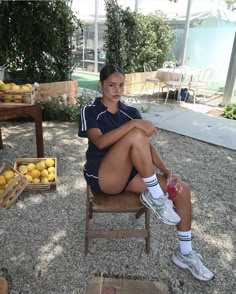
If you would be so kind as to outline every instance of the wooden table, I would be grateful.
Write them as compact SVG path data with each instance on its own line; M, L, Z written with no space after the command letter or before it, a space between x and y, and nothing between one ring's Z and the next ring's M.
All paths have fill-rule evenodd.
M29 115L34 119L35 123L36 142L37 148L37 157L44 157L43 133L42 128L42 114L41 107L39 104L31 105L12 105L12 106L0 104L0 121L18 117L25 115ZM1 126L0 128L0 149L3 149L3 145L1 133Z

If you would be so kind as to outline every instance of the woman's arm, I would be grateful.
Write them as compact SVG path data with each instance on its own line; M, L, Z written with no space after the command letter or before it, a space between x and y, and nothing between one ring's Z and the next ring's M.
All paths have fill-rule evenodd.
M157 133L157 129L156 128L152 123L152 122L145 120L135 119L129 121L120 127L106 133L107 134L102 134L101 130L97 128L92 128L87 130L87 134L89 138L99 149L103 149L113 144L120 139L131 130L134 128L137 128L143 131L146 135L150 137L152 134Z

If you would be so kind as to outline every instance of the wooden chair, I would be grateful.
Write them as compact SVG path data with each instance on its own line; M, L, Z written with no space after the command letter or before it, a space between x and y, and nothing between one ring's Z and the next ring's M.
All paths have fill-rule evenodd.
M140 202L139 194L131 192L124 192L120 194L116 195L110 195L98 194L92 193L89 186L87 184L86 195L86 213L85 236L85 257L88 252L89 239L96 238L117 238L140 237L145 238L146 242L146 251L148 255L150 251L150 211ZM111 230L96 230L90 229L89 223L95 213L132 213L130 212L136 213L136 218L139 218L144 212L145 216L145 223L143 229Z

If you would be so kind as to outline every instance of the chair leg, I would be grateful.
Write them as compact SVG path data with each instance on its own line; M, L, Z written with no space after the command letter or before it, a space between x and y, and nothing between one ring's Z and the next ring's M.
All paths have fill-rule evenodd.
M89 221L92 216L91 213L92 213L92 209L91 204L92 206L89 195L89 188L87 185L86 194L86 208L85 225L85 229L84 246L84 253L86 257L88 253L88 246L89 240L88 235L89 225Z
M140 218L142 214L145 213L146 208L144 207L142 208L138 211L137 211L135 216L138 220L139 216Z
M149 256L150 252L150 211L151 210L147 209L145 211L145 229L147 230L148 234L146 238L146 252Z
M168 87L166 98L165 100L165 104L166 104L169 94L170 90Z

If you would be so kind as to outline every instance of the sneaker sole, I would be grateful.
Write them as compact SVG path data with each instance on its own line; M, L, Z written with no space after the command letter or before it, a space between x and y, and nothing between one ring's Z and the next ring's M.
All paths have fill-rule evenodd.
M155 210L156 209L151 208L153 207L151 206L146 202L145 201L142 197L142 194L140 198L140 199L143 205L148 208L152 210L155 214L155 215L162 223L170 225L177 225L181 220L180 218L180 221L176 223L175 221L175 223L171 222L168 221L163 219Z
M213 275L213 277L209 279L210 278L205 278L201 276L200 276L194 272L193 271L188 265L182 262L174 255L173 254L172 259L173 263L183 269L187 269L191 272L193 276L199 280L204 281L209 281L213 279L214 277Z

